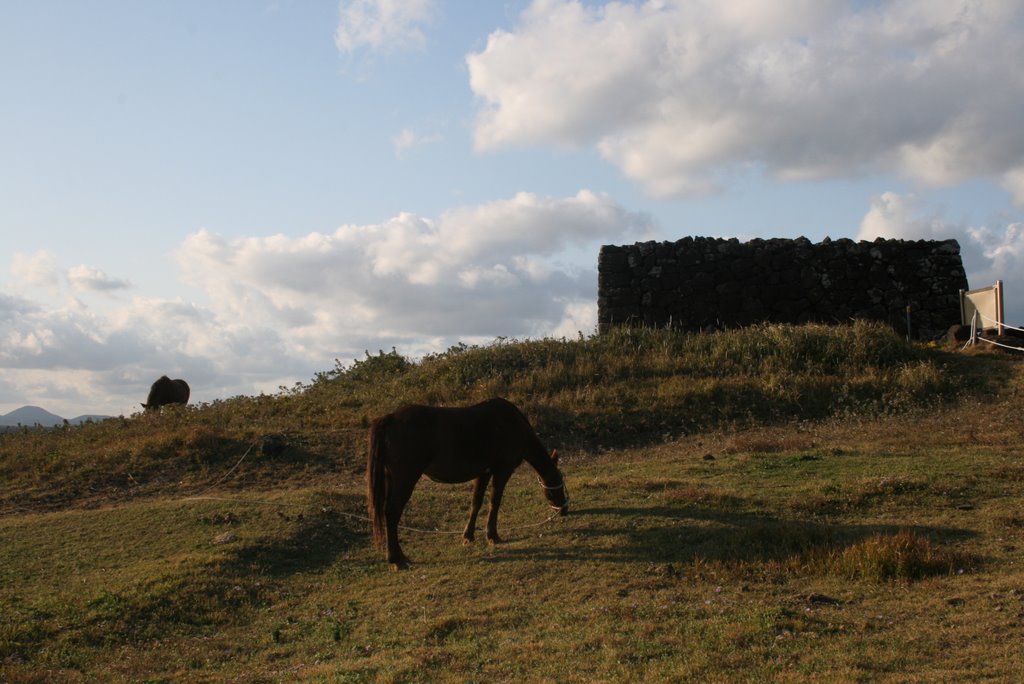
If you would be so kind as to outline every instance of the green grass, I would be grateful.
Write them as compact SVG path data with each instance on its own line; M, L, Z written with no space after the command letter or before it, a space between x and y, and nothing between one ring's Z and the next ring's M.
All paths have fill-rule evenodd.
M576 340L500 341L485 347L458 346L414 363L393 351L367 355L272 396L242 397L76 427L0 435L0 478L7 484L0 496L0 511L132 498L173 489L184 494L214 479L250 448L259 467L237 486L282 484L281 477L299 482L363 468L366 428L372 418L404 404L462 405L496 396L505 396L525 410L546 442L566 454L635 446L705 431L844 415L861 417L904 411L949 401L967 389L977 392L979 374L970 372L955 354L906 344L886 327L863 322L848 326L764 326L704 335L683 334L665 330L623 329L612 334ZM271 459L263 457L260 447L265 436L278 434L287 448Z
M849 328L768 328L704 336L640 330L575 341L500 342L485 348L460 348L414 363L392 353L372 355L281 393L68 429L9 435L0 442L3 492L0 543L0 681L688 681L850 681L1021 680L1024 666L1018 652L1024 632L1024 472L1019 444L1024 434L1020 361L998 354L967 355L905 344L879 327L860 325ZM456 535L402 531L403 546L414 562L409 572L391 573L368 536L361 469L367 419L407 401L464 403L500 393L523 405L551 445L563 447L572 513L538 526L550 513L528 467L516 471L501 510L502 545L461 545L470 487L421 482L406 513L407 525ZM271 457L258 444L268 432L286 435L287 449Z

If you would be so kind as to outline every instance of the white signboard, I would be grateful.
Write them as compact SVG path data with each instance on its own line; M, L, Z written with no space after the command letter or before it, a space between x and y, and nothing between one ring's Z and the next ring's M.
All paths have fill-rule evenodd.
M1002 282L1000 279L994 286L968 291L961 290L960 296L962 325L971 325L976 313L978 314L977 327L982 330L995 329L1001 334L1004 321L1003 316L1003 303Z

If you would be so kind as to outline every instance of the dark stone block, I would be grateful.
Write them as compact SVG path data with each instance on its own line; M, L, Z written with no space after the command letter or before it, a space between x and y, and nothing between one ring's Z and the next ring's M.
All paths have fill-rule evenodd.
M969 288L956 241L907 241L878 239L872 242L855 242L849 239L825 240L815 246L806 239L756 239L746 243L733 239L686 237L671 243L644 242L628 246L603 246L598 257L599 318L601 330L606 330L617 320L694 330L721 323L743 325L761 320L793 322L814 320L845 321L854 316L886 321L902 332L905 328L905 302L913 302L915 309L912 324L918 337L941 335L951 323L959 321L959 290Z

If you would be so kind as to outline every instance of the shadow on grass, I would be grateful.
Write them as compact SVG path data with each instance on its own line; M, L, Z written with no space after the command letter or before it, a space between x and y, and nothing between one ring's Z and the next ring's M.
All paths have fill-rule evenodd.
M830 523L799 519L786 519L764 514L723 511L694 506L678 507L665 506L637 507L622 506L582 509L571 513L571 527L554 533L565 536L572 534L583 543L558 552L530 547L521 543L493 555L493 561L531 559L536 560L609 562L618 563L689 563L697 560L747 563L781 561L822 552L841 551L878 535L893 535L907 532L945 545L978 536L970 530L939 526Z
M355 519L339 515L336 509L357 510L362 503L362 498L355 495L335 495L330 506L316 507L313 512L293 513L291 509L280 509L277 514L297 523L292 533L284 538L269 539L239 548L225 565L226 570L245 575L256 573L278 579L299 573L319 572L335 563L339 556L357 547L366 545L369 541L367 525Z
M703 389L662 396L656 401L645 400L642 394L608 399L615 404L581 405L564 408L548 402L533 403L524 397L523 406L547 447L588 452L601 449L637 448L661 443L676 436L755 426L784 425L796 420L817 421L852 413L867 418L924 407L952 406L967 397L990 397L999 392L1006 376L1006 358L975 355L966 356L956 351L919 347L906 360L926 361L940 367L946 382L918 396L908 389L899 401L899 387L856 383L841 375L794 377L787 381L797 383L785 397L780 397L774 388L762 386L756 382L710 385Z
M160 641L176 635L210 634L216 628L246 620L244 616L278 602L289 589L288 579L300 573L316 574L336 562L340 554L369 542L363 527L340 516L331 507L312 504L301 508L278 508L289 520L284 535L261 532L261 538L247 545L237 541L218 548L211 558L195 563L168 563L163 571L139 579L135 585L115 592L93 588L80 604L43 611L29 607L17 610L7 628L0 631L0 681L5 681L2 665L83 670L96 654L121 645ZM331 505L348 509L358 504L359 497L331 496Z

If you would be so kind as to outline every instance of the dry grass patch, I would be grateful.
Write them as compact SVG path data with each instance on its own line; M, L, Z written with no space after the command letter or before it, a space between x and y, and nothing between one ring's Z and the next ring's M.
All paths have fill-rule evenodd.
M933 576L960 574L976 567L980 560L969 553L942 547L911 531L901 531L894 534L883 534L873 535L842 550L828 554L823 564L823 571L852 579L874 581L911 581Z
M772 454L784 452L806 451L815 448L817 443L813 435L796 431L791 426L786 429L758 429L739 433L731 436L727 439L722 451L727 454L749 453Z
M890 475L876 478L864 479L849 486L830 484L825 486L825 493L801 498L791 503L791 510L818 516L832 516L868 510L875 507L899 504L906 506L918 503L921 497L929 495L930 485L922 480L900 475Z

